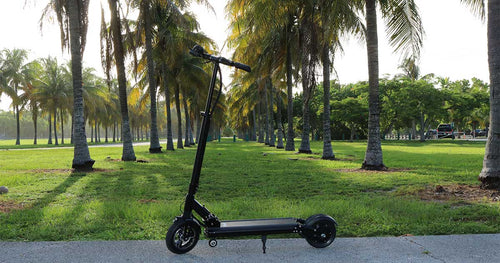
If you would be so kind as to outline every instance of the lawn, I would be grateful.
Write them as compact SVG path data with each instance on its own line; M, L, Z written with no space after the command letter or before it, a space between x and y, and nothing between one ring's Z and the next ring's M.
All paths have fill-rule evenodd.
M312 214L323 213L333 216L338 221L338 236L383 236L482 233L500 233L500 203L486 196L478 200L467 200L452 197L441 200L424 200L420 194L439 185L445 188L459 185L478 186L477 177L481 169L485 142L439 141L422 143L414 141L383 141L384 161L391 169L387 172L366 172L358 170L362 163L366 146L364 142L333 142L334 153L339 160L331 161L321 160L322 142L311 142L314 154L306 155L287 152L252 142L234 142L228 139L221 142L208 142L197 199L223 220L274 217L307 217ZM175 216L180 214L180 209L189 184L195 152L194 148L159 154L148 154L148 146L136 146L136 157L147 162L120 162L121 147L95 147L89 148L97 171L90 173L72 173L70 169L73 153L71 148L0 150L0 184L9 187L9 194L0 195L0 240L117 240L162 239Z

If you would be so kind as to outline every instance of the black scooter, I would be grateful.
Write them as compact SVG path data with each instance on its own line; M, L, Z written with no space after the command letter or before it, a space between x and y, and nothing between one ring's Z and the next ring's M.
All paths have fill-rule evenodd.
M219 64L231 66L250 72L251 70L249 66L226 59L208 54L201 46L197 45L190 50L190 54L212 62L214 66L205 109L202 113L203 119L198 147L188 194L185 199L183 215L176 217L173 224L168 230L166 237L167 248L173 253L182 254L191 250L198 243L201 227L205 228L204 234L209 238L209 246L214 247L218 244L216 238L255 235L262 236L263 250L265 254L267 234L297 233L306 239L309 244L317 248L323 248L329 246L334 240L336 236L336 222L332 217L322 214L314 215L305 220L297 218L284 218L243 220L221 221L212 213L194 198L198 188L200 175L210 124L211 116L222 91L219 90L215 103L211 104L217 75L221 76ZM202 218L199 219L193 215L193 210Z

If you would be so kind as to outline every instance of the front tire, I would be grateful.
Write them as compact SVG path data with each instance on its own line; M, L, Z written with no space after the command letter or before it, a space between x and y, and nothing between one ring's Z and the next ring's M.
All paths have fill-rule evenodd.
M333 242L336 237L336 223L334 219L327 215L319 214L311 216L307 219L304 225L304 229L303 234L307 242L312 246L316 248L324 248L328 246Z
M200 231L200 227L196 222L182 219L178 219L169 229L166 235L166 245L169 250L174 253L179 254L183 254L188 252L194 248L197 243L199 239Z

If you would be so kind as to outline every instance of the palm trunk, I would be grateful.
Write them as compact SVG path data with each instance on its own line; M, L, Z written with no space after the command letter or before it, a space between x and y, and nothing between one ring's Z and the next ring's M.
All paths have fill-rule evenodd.
M383 163L383 159L380 135L380 117L379 94L379 75L378 52L377 20L376 15L376 0L367 0L366 5L366 36L368 60L369 84L369 110L368 133L368 139L367 148L364 161L362 165L362 169L371 170L386 170L387 168Z
M252 128L252 132L251 139L249 140L253 141L256 141L257 139L257 128L256 130L257 125L256 121L256 117L255 106L252 110L252 122L253 120Z
M276 148L281 149L285 148L284 147L283 138L283 127L282 123L281 106L281 98L278 94L280 93L278 91L276 101L277 99L277 121L276 119L278 131L277 132L278 142Z
M61 108L60 114L61 130L61 144L64 144L64 124L63 115L63 111Z
M286 49L286 71L287 93L287 119L288 123L287 132L287 136L285 150L288 151L295 151L294 140L295 134L294 136L293 123L293 94L292 71L292 65L290 45L287 40Z
M489 61L490 83L490 124L488 134L488 140L486 145L482 171L479 176L482 188L496 189L500 189L500 48L500 30L498 26L500 23L500 1L489 0L488 3L488 23L487 27L488 33L488 55Z
M107 125L103 128L105 128L105 143L108 143L108 126Z
M16 123L16 145L20 145L20 120L19 107L16 103L15 107ZM17 93L17 86L16 88L16 95Z
M323 99L323 152L322 159L326 159L330 160L335 159L335 156L332 149L331 139L330 120L330 70L329 49L328 45L324 44L322 52L323 76L323 86L324 90Z
M261 116L261 102L258 102L255 106L256 111L257 109L257 122L258 138L258 142L260 143L264 143L264 137L262 129Z
M71 113L71 123L70 138L70 144L74 144L74 113Z
M51 115L49 112L48 121L49 133L48 144L53 144L52 139L52 120Z
M312 46L312 34L311 29L312 21L309 21L310 18L304 18L300 26L301 50L302 69L301 70L302 76L303 98L303 114L302 118L303 122L303 127L301 144L299 148L299 153L312 153L310 146L310 140L309 136L311 128L310 125L309 106L310 100L312 96L312 92L314 85L314 64L312 60L313 58L311 54Z
M77 171L87 171L91 170L95 161L91 159L88 147L85 129L84 107L83 100L82 71L82 44L80 40L81 33L80 30L80 13L78 0L68 0L68 13L70 29L71 66L73 82L73 116L74 120L72 124L73 128L74 155L72 163L72 167Z
M190 120L189 116L187 100L185 94L184 94L182 99L183 103L185 119L185 138L184 147L189 147L191 146L189 134Z
M146 51L147 63L147 67L149 83L150 101L151 105L150 110L151 121L150 130L150 144L149 153L161 153L161 148L159 141L158 131L157 124L157 116L156 85L155 72L153 58L152 38L151 29L152 28L151 19L149 12L149 1L142 1L141 6L143 13L145 36Z
M116 132L117 126L115 121L113 124L113 138L112 142L116 142Z
M56 145L60 144L58 143L57 130L56 125L57 127L57 108L54 108L54 120L53 118L54 133L55 145Z
M133 148L129 117L128 113L127 96L127 84L125 72L123 42L121 33L120 16L117 7L117 0L108 0L111 13L111 29L113 37L114 52L117 72L119 88L120 109L122 117L122 138L123 142L122 161L135 161L136 159L135 153Z
M271 147L275 147L275 142L274 125L274 120L273 107L274 109L273 103L274 105L273 92L274 94L272 81L269 77L268 81L269 85L269 94L270 92L269 101L269 131L270 137L269 146Z
M175 99L177 115L178 123L177 143L177 148L179 149L183 149L183 145L182 138L183 138L182 133L182 121L181 117L180 98L180 85L178 84L175 89Z
M196 145L194 139L194 135L193 135L195 119L191 119L191 116L189 116L190 120L189 132L190 144L192 145ZM195 112L194 106L192 104L191 113ZM195 113L194 115L196 115Z
M95 118L94 121L94 137L95 139L93 140L97 143L99 142L98 137L98 125L97 118Z
M166 108L167 120L167 150L174 151L173 139L172 130L171 109L170 108L170 94L169 89L167 83L167 79L166 66L163 62L162 64L163 84L164 85L165 99Z
M265 145L269 145L270 143L271 130L270 125L270 118L269 103L268 90L267 81L266 84L264 86L264 97L265 117Z
M35 110L33 110L32 117L34 128L34 140L33 144L36 145L37 143L37 122L38 114L36 113L37 109Z

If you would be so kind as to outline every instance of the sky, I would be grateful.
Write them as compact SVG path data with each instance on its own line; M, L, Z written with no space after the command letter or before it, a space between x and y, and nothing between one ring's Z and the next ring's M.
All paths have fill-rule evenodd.
M474 77L489 82L489 77L487 59L487 44L486 25L457 0L416 0L422 19L425 32L426 32L420 62L421 75L433 73L439 76L448 77L452 80L467 79ZM48 0L29 0L26 6L24 0L0 0L0 50L18 48L30 50L29 60L50 56L55 56L61 62L70 58L68 52L61 52L59 28L56 19L52 22L44 22L43 30L40 30L39 21L42 11ZM357 39L344 39L343 43L344 53L336 56L334 64L339 82L343 84L366 80L368 76L366 48L364 42ZM215 13L208 11L206 7L193 5L192 12L197 15L200 23L201 31L216 41L222 55L230 57L232 52L225 46L228 24L224 11L226 1L216 0L208 0L214 8ZM100 2L107 9L107 0L91 0L89 10L89 19L90 23L87 38L87 44L84 56L84 66L93 67L101 73L99 34L100 26ZM379 20L379 57L380 77L402 73L398 68L400 62L400 54L394 54L386 39L383 22ZM0 109L7 110L11 101L4 95L0 99ZM224 83L228 84L229 69L224 70Z

